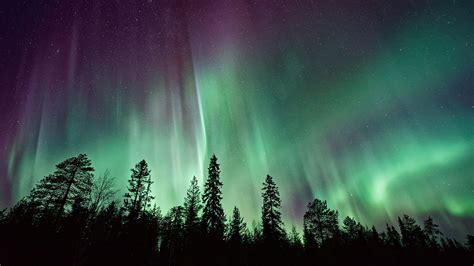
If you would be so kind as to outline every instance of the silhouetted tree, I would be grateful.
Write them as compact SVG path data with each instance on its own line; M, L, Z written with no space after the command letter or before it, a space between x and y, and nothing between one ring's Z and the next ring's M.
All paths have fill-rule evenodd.
M113 202L116 192L114 188L115 178L110 175L110 170L106 170L103 174L98 177L93 184L92 188L91 199L91 208L94 213L109 205L109 204Z
M372 246L378 246L380 244L381 240L381 238L375 226L372 226L369 232L369 241Z
M413 218L405 214L402 218L398 217L398 219L402 240L403 246L409 249L413 249L423 247L425 242L424 235L423 231Z
M200 224L200 220L199 213L202 208L200 190L198 184L197 178L194 176L191 181L190 187L188 188L184 203L184 232L184 254L183 256L186 261L182 264L190 265L195 264L199 257L202 253L201 251L202 247L201 242L202 237Z
M263 232L261 223L258 223L254 221L252 223L252 227L251 238L252 238L254 243L257 244L261 244L262 241L263 243Z
M212 155L208 169L208 177L204 185L203 203L204 205L202 219L202 224L205 231L212 239L217 240L223 240L224 234L225 224L225 220L224 213L221 202L222 198L222 194L221 189L223 184L220 180L220 171L216 156Z
M243 236L245 232L246 227L246 223L244 222L242 217L240 216L240 212L238 208L234 206L232 217L230 224L229 237L229 241L231 244L231 246L237 246L241 245L243 240Z
M4 224L6 221L7 213L7 209L4 209L0 211L0 224Z
M446 237L441 239L441 244L444 251L451 252L464 248L463 245L453 238Z
M56 165L56 169L54 173L45 177L33 190L30 198L34 201L38 201L46 209L51 207L56 209L56 219L58 219L63 213L65 209L70 210L74 201L79 202L85 205L89 203L93 182L93 173L94 169L91 166L91 162L85 154L81 154L76 157L71 157Z
M160 208L155 205L151 208L144 211L140 219L138 226L141 227L141 237L139 237L139 241L143 246L141 256L144 257L147 264L151 264L151 262L157 259L157 253L159 249L158 245L160 229L161 229L162 223L163 218L162 217Z
M194 234L198 230L199 222L199 213L202 207L201 201L201 197L197 179L194 175L191 181L191 183L186 195L185 202L184 201L185 228L187 235Z
M170 210L163 219L162 226L160 252L160 256L162 257L162 261L166 262L170 265L174 265L178 263L178 259L183 251L184 243L184 228L185 218L184 207L178 206L170 209Z
M306 245L322 245L326 241L332 238L338 234L338 212L327 207L327 202L316 199L314 201L309 203L307 207L308 209L304 215L304 237Z
M466 245L467 245L469 251L474 254L474 235L467 235L466 239L467 239Z
M423 230L426 237L426 239L428 247L434 248L438 248L439 244L439 238L442 234L442 232L438 229L438 225L434 223L432 217L428 217L424 222L424 226Z
M358 222L352 218L348 216L344 218L342 227L342 231L346 237L348 241L353 242L358 241L362 241L364 237L365 230L363 226Z
M120 254L122 258L121 260L123 264L135 265L148 264L153 258L157 250L159 224L159 217L156 217L158 208L151 209L151 202L154 198L151 194L151 186L153 183L148 166L145 160L142 160L131 169L132 173L128 183L128 191L124 196L124 204L123 209L126 218L123 224L123 231L120 237L121 245L124 252Z
M285 234L283 227L283 223L281 219L281 214L280 210L281 202L280 196L278 188L273 180L272 176L267 175L262 189L263 204L262 209L262 231L263 241L269 243L276 243L280 242L284 240Z
M145 160L143 160L136 164L134 169L131 168L132 174L129 180L128 192L124 196L124 208L128 213L129 219L132 220L138 218L142 211L146 209L150 204L151 200L154 198L151 194L150 187L152 183L150 172L152 171L148 169L148 166Z
M294 225L292 225L291 231L289 235L289 237L290 245L295 248L301 248L302 246L301 238Z
M401 237L399 233L395 228L394 226L390 226L389 224L386 224L386 245L393 248L397 248L401 247Z
M0 264L5 265L204 265L346 265L351 264L380 265L471 265L474 258L474 236L467 235L467 248L455 239L442 237L441 233L431 217L424 221L422 230L413 218L406 215L398 218L401 235L394 226L386 225L386 231L379 234L374 226L363 225L351 217L345 218L339 231L337 211L329 209L326 202L316 199L308 204L303 223L305 249L303 249L300 237L294 225L288 233L284 230L280 210L281 202L277 187L270 175L266 177L262 191L263 202L261 223L253 222L253 233L249 233L238 209L235 207L227 225L221 203L222 197L219 165L216 156L212 156L204 192L201 198L197 179L193 177L185 198L184 207L174 207L162 218L160 208L150 206L152 201L150 172L144 160L138 163L132 171L124 201L124 206L119 206L113 199L113 180L107 171L94 182L92 165L84 154L59 163L55 172L42 179L29 195L7 210L0 211ZM202 198L204 204L203 221L199 218Z
M24 202L30 202L38 208L38 211L42 212L42 214L53 211L55 208L58 209L57 205L61 196L60 184L54 174L50 174L39 181L37 185L33 189L31 193L27 197Z

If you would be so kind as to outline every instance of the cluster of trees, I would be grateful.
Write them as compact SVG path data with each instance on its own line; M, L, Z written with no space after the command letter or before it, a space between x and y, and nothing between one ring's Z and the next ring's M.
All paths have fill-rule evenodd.
M202 195L196 177L192 179L182 206L173 207L164 216L156 205L152 205L153 199L151 188L153 181L146 161L142 160L133 168L122 203L116 199L114 180L108 171L95 179L91 162L84 153L57 164L55 172L43 178L28 196L19 201L15 206L0 213L0 265L299 265L345 265L349 264L382 265L404 265L408 264L445 265L450 264L469 265L473 263L474 245L474 236L468 235L466 246L450 238L444 237L430 216L420 227L414 219L406 215L398 219L399 230L387 223L385 232L378 232L374 226L370 228L349 217L344 218L341 227L338 222L338 212L327 207L326 201L316 199L308 204L304 219L302 237L294 227L287 233L281 218L280 208L281 202L278 188L271 176L267 175L263 183L261 221L250 229L241 216L238 208L234 207L231 217L227 220L221 202L222 196L219 164L215 155L211 157L207 177Z

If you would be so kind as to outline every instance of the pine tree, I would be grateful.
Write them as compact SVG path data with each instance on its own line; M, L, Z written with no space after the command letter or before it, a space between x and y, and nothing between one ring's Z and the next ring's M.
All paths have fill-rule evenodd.
M291 246L297 248L303 247L302 246L301 239L299 233L297 231L295 226L293 225L291 230L289 238Z
M177 206L170 209L163 219L162 223L162 227L160 239L161 239L160 252L163 261L170 265L175 265L177 260L183 249L184 235L184 219L185 219L183 207Z
M124 194L124 208L128 213L130 221L139 217L142 211L146 210L150 206L150 202L155 198L151 194L151 186L152 182L150 172L152 171L148 169L148 166L145 160L143 160L136 164L134 169L131 168L132 174L128 182L129 182L128 192Z
M307 212L304 215L304 235L305 243L312 245L322 245L326 241L338 235L339 230L338 225L338 212L327 207L327 202L316 199L314 201L309 203Z
M260 222L256 223L255 220L252 222L252 226L251 237L252 239L255 244L261 244L263 239L262 226Z
M197 179L194 175L193 177L190 186L187 191L187 192L184 204L184 214L185 220L184 227L187 239L186 243L191 246L198 236L199 230L199 213L202 208L200 192Z
M466 245L467 246L469 251L474 255L474 235L469 235L469 233L466 237L467 240Z
M364 227L358 222L352 218L347 216L343 221L342 231L346 236L349 241L351 241L362 240L364 236Z
M223 184L220 180L220 171L216 156L212 155L208 169L208 177L204 186L203 203L204 204L202 220L203 228L211 237L211 239L222 240L224 237L225 222L224 213L221 202L222 198L222 194L221 189Z
M7 215L6 214L7 209L4 209L0 211L0 224L4 224L6 220Z
M439 238L442 234L442 233L439 229L437 224L434 223L432 218L430 215L424 222L424 228L423 230L426 237L426 239L428 247L435 248L439 247Z
M348 241L351 242L357 241L358 242L363 242L365 239L365 230L364 226L357 221L352 218L348 216L347 216L342 223L342 232L345 236Z
M263 204L262 209L262 226L263 240L269 242L281 242L284 238L285 235L283 227L283 223L281 219L281 214L280 210L281 204L280 196L278 188L273 180L272 176L267 175L262 189Z
M43 209L56 209L56 219L62 216L65 210L70 211L74 202L79 202L85 206L89 203L93 182L93 169L90 161L85 154L79 154L78 156L69 158L58 164L54 173L47 176L34 188L29 198L31 201L38 202Z
M410 249L418 248L423 246L425 242L425 236L420 226L416 222L413 218L405 214L402 218L398 217L398 219L401 235L403 246Z
M29 196L25 200L32 203L34 205L43 213L53 210L58 203L62 193L61 189L61 184L57 180L54 174L50 174L39 181L39 182L34 188Z
M391 225L386 224L386 245L393 248L397 248L401 247L401 237L397 230L396 230L394 226L389 226Z
M381 242L381 238L375 227L376 226L372 226L370 230L369 237L369 239L372 244L373 245L377 246Z
M242 243L243 237L246 227L246 223L244 222L242 217L241 217L239 209L235 207L234 206L233 213L230 225L229 236L229 240L232 245L239 245Z

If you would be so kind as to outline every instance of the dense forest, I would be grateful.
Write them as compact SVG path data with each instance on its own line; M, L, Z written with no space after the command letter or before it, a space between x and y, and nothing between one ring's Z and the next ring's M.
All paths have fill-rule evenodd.
M22 199L13 207L0 212L0 265L7 265L351 265L472 265L474 261L474 236L470 235L461 242L443 235L430 216L420 225L408 214L398 218L398 225L386 224L385 231L379 231L374 227L363 225L353 218L345 217L340 225L338 211L329 209L325 200L315 199L307 205L307 210L303 218L303 230L301 234L293 227L288 231L282 221L280 210L281 201L277 185L269 174L263 179L261 221L251 228L246 224L237 207L226 217L221 203L222 193L219 164L215 155L211 157L203 192L194 176L191 182L182 206L176 206L163 214L155 203L151 186L153 182L146 160L139 161L131 171L126 193L120 198L109 171L95 177L91 161L83 153L57 164L55 171L41 180L26 197Z

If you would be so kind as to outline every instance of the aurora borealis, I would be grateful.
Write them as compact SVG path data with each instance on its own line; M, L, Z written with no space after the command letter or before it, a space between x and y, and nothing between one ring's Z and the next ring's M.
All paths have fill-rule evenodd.
M258 219L261 206L260 189L266 174L272 174L281 192L284 223L300 225L306 204L315 197L327 200L330 207L368 223L380 226L404 213L420 218L432 215L445 231L457 235L472 230L474 221L474 34L473 1L292 1L288 0L260 1L229 0L215 1L158 0L114 1L12 1L1 3L0 73L0 207L10 206L27 193L39 179L54 170L54 165L68 157L86 152L93 162L97 175L109 169L123 191L132 166L144 157L150 165L156 201L164 211L182 202L191 179L195 174L202 186L210 156L215 152L221 164L225 212L228 216L236 204L247 222Z

